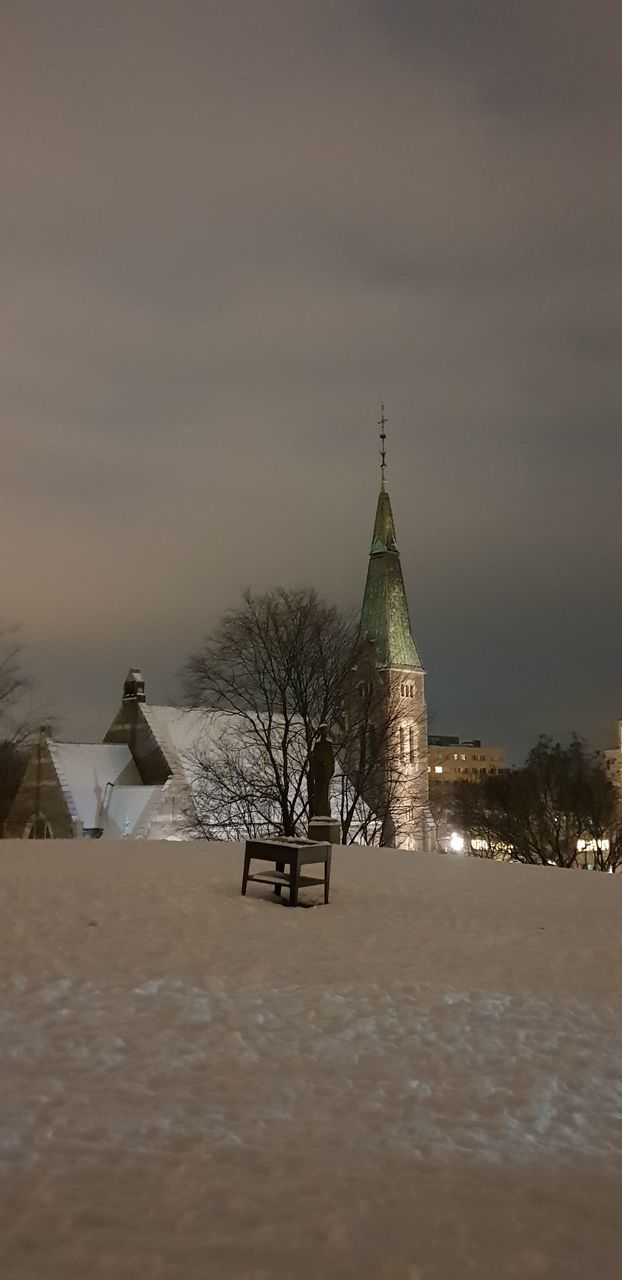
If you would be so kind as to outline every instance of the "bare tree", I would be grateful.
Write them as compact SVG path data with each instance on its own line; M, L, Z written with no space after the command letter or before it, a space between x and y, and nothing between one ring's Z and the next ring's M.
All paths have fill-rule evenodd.
M452 783L432 779L429 788L429 806L433 827L433 846L435 851L441 853L447 852L446 843L448 830L450 826L454 804Z
M185 692L190 702L223 715L211 718L216 731L196 749L191 766L196 826L210 838L240 838L280 832L291 836L305 831L308 815L308 763L320 723L328 724L337 752L332 798L341 823L343 842L381 843L387 830L386 816L398 792L400 768L394 757L398 708L377 680L371 678L372 657L359 637L357 620L320 601L313 590L289 591L281 588L259 595L246 591L239 606L229 611L201 649L190 658L185 671Z
M459 782L454 791L453 818L471 838L471 852L484 857L508 857L524 863L577 867L588 864L605 871L615 871L622 863L622 828L617 794L600 755L575 735L566 748L543 736L531 750L523 767L487 777L477 782Z
M427 720L424 712L416 721L408 714L408 742L403 728L404 703L400 691L400 678L395 678L389 670L377 670L373 645L359 637L356 658L350 673L343 702L344 710L340 727L340 770L338 777L341 788L340 812L344 842L398 846L412 830L414 810L422 808L423 801L427 801L427 768L419 763L425 754L414 749L413 733L422 745L427 739Z
M32 680L24 670L23 661L23 647L19 640L19 627L4 623L0 619L0 736L3 741L22 741L31 731L23 707L25 697L32 687Z
M32 731L31 724L24 705L26 696L31 690L32 682L23 666L23 647L20 642L18 628L0 621L0 834L24 774L28 751L28 740Z

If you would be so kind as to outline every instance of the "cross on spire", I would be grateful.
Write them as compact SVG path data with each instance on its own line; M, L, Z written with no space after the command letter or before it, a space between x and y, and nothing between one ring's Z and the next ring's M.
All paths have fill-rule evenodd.
M385 404L381 403L381 417L378 423L380 430L380 445L381 467L381 487L384 491L385 484L386 460L386 429L387 420L385 416L384 405Z

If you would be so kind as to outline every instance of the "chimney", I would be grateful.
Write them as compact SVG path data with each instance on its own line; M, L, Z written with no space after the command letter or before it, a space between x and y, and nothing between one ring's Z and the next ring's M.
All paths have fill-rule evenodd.
M136 668L130 668L124 683L123 692L123 703L134 702L132 703L146 702L145 687L145 683L141 671Z

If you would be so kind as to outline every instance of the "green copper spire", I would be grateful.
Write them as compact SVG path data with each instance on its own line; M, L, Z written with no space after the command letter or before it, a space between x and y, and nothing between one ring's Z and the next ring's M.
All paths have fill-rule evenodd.
M361 618L361 634L374 642L377 666L383 668L413 668L421 670L422 666L412 635L407 602L399 554L396 543L395 528L389 495L386 490L384 474L386 465L384 446L385 419L383 406L381 423L382 455L381 485L377 506Z

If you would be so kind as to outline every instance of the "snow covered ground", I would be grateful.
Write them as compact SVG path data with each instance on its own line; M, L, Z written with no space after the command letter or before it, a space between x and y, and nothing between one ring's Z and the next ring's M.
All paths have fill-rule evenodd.
M273 900L267 886L249 886L247 899L240 898L241 849L237 846L95 842L1 843L2 930L0 984L0 1272L4 1280L315 1280L320 1277L354 1280L541 1280L619 1280L622 1275L622 877L382 851L335 851L331 905L291 911Z

